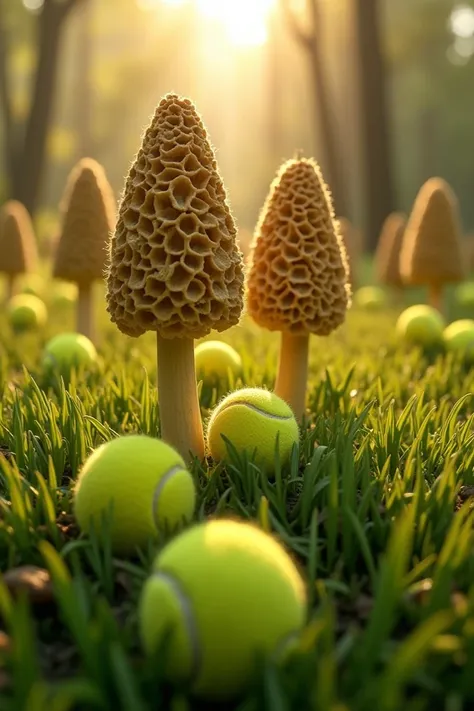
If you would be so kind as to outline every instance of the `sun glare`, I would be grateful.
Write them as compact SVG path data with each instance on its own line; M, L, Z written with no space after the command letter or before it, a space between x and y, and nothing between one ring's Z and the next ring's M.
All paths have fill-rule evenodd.
M221 26L231 44L238 47L246 47L263 45L267 39L267 22L269 13L275 0L194 0L200 12L203 17L216 22ZM187 0L162 0L166 4L172 6L184 5ZM148 5L157 5L158 0L148 0Z

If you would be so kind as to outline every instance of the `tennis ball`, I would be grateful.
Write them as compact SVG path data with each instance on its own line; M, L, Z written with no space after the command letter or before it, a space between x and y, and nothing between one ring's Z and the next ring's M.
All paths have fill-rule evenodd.
M408 308L399 316L396 326L396 330L399 337L406 342L410 344L428 347L436 345L442 342L445 323L443 317L437 310L430 306L426 305L416 305Z
M195 363L197 375L205 380L222 379L228 379L229 371L237 376L241 370L242 364L240 355L229 345L219 341L207 341L198 345L195 350Z
M464 319L451 323L445 330L443 336L445 345L448 350L454 352L462 352L470 361L474 356L474 320Z
M53 291L52 297L52 301L55 306L60 307L67 306L74 303L77 299L77 285L65 282L57 284Z
M154 562L152 575L145 584L139 604L139 623L143 646L148 653L154 653L164 641L167 654L164 673L174 683L188 683L196 695L214 700L228 700L244 691L254 676L258 654L271 654L290 641L304 625L306 613L306 595L304 583L288 554L272 537L250 524L229 520L215 520L194 526L178 536L165 547Z
M40 297L43 295L44 289L44 281L39 275L35 274L28 274L22 282L21 289L21 293L34 295Z
M293 445L299 441L298 425L291 409L287 403L273 393L260 388L245 388L227 395L214 410L209 421L207 429L207 439L210 452L215 461L226 460L227 450L222 435L226 436L238 451L246 450L250 454L256 451L256 463L269 474L273 469L277 434L279 438L280 461L284 464L288 461Z
M8 316L11 327L16 331L23 331L38 328L44 326L47 320L47 310L45 305L41 299L31 294L20 294L11 298L8 304Z
M374 286L367 286L359 289L354 293L353 298L354 305L362 309L371 310L377 310L386 306L387 302L386 294L382 288Z
M93 527L100 536L101 519L112 508L112 516L109 533L114 551L125 554L133 552L136 547L141 547L156 536L159 528L174 528L184 520L189 521L192 517L195 505L195 493L194 482L181 457L175 450L163 441L142 435L129 435L105 443L95 450L84 464L77 481L74 506L76 518L82 531L90 532Z
M94 345L86 336L76 333L62 333L52 338L46 345L44 353L43 362L44 366L50 370L56 369L62 374L66 374L74 367L87 367L97 360L97 353Z
M465 282L457 287L454 292L455 298L458 304L462 306L470 307L474 306L474 282Z

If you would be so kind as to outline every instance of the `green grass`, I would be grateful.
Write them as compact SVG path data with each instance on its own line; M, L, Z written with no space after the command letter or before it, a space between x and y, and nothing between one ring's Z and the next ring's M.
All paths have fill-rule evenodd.
M474 537L470 495L474 490L474 372L453 357L404 351L394 341L395 313L369 314L350 312L346 325L328 339L312 338L309 395L310 417L288 467L272 482L249 459L236 452L227 468L204 470L196 463L193 473L198 489L197 520L213 515L256 520L280 539L295 559L307 582L310 603L308 622L296 649L283 664L262 658L254 687L231 708L242 710L395 711L461 711L474 707ZM137 633L137 600L156 551L167 542L164 537L129 561L114 557L108 547L79 536L72 515L72 486L83 461L94 447L120 434L134 432L156 435L159 429L154 338L150 334L136 341L125 340L101 314L101 362L93 372L79 373L70 384L49 380L41 368L40 348L49 334L73 325L71 312L54 315L46 333L13 337L4 321L0 325L0 490L0 571L27 564L47 568L53 580L54 601L44 605L31 604L24 596L12 598L0 576L0 619L11 645L0 653L0 710L5 711L119 710L126 711L209 709L179 689L172 689L163 682L161 661L143 656ZM242 326L222 335L244 358L244 376L235 386L273 386L279 339L244 320ZM225 390L200 390L204 418Z

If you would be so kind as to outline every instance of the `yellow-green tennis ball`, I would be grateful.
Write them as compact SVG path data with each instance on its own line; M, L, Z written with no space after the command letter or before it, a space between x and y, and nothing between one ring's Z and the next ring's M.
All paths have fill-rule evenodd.
M52 338L46 345L44 353L43 362L44 366L49 370L56 370L61 374L65 374L75 367L87 367L93 364L97 359L97 352L94 345L86 336L76 333L62 333Z
M75 303L77 299L77 286L74 284L65 282L61 282L55 286L52 295L52 301L55 307L64 307Z
M207 439L210 452L215 461L226 460L228 453L222 434L230 441L239 452L246 451L251 455L256 451L256 463L269 474L274 468L276 443L278 435L280 460L284 465L290 457L293 445L299 441L299 429L294 415L288 404L273 393L260 388L245 388L234 392L224 398L213 411L207 427Z
M34 295L39 297L43 297L44 287L44 281L39 275L35 274L29 274L23 279L21 287L21 293Z
M10 325L16 331L21 331L39 328L43 327L47 320L47 310L45 305L41 299L31 294L20 294L10 299L8 306L8 317Z
M240 355L229 345L219 341L207 341L198 345L195 350L195 363L197 375L207 380L218 379L227 379L229 375L229 370L235 377L239 374L242 368L242 361Z
M174 683L189 683L194 693L209 699L226 700L239 695L253 680L258 654L271 654L290 640L304 626L306 614L306 594L304 584L294 564L281 545L270 536L250 524L227 520L215 520L194 526L177 537L165 547L155 561L152 575L144 586L139 607L140 633L146 650L152 654L164 641L167 654L166 675Z
M366 287L362 287L354 293L353 298L354 305L362 309L369 310L378 310L384 308L387 304L387 298L383 289L375 286L368 286Z
M464 319L452 323L444 330L444 342L447 350L461 353L470 360L474 357L474 320Z
M151 539L155 538L159 529L173 529L184 521L191 520L195 506L195 489L193 480L180 455L170 446L161 440L141 435L131 435L116 439L102 445L93 452L82 468L77 481L74 506L76 518L82 531L89 533L92 528L100 535L101 521L111 511L109 534L114 551L125 554L133 552L136 547L143 547Z
M399 317L396 326L396 330L399 337L407 343L424 347L430 347L441 343L443 339L443 331L445 327L445 322L440 312L428 305L415 305L406 309Z
M454 294L457 302L460 306L470 307L474 306L474 282L465 282L457 287Z

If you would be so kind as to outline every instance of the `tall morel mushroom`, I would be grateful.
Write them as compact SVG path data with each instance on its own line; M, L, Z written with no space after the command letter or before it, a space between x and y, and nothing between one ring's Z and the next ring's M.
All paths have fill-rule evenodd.
M309 334L326 336L343 323L350 300L347 259L345 250L334 215L331 197L317 164L312 159L292 159L282 166L272 185L255 232L248 284L248 311L258 325L282 332L281 350L275 392L290 404L297 417L301 418L304 414L308 371Z
M119 218L110 251L110 265L107 282L107 302L112 321L127 335L137 337L148 331L156 331L158 348L158 388L162 437L187 458L190 452L201 459L204 455L204 442L196 383L193 340L208 335L212 329L222 331L238 323L243 306L243 261L236 243L236 230L206 130L191 101L174 95L166 95L159 104L127 179L119 212Z
M381 232L375 255L375 268L378 281L383 284L394 288L400 292L404 285L400 271L400 258L406 224L406 216L400 212L395 212L390 215L386 219Z
M445 284L463 281L465 271L463 256L461 223L457 198L448 184L442 178L432 178L424 184L417 197L404 236L400 260L400 268L403 281L407 284L428 287L430 304L439 310L443 311L443 288Z
M61 232L55 257L54 276L69 282L77 283L78 289L77 316L77 331L93 340L94 336L92 295L94 282L104 279L107 264L109 237L115 226L115 199L102 166L93 159L84 158L75 167L69 177L61 206L62 216Z
M18 277L24 274L35 272L37 264L37 249L35 237L30 215L22 203L13 200L5 203L0 212L0 272L4 273L7 279L6 296L7 302L14 294Z

